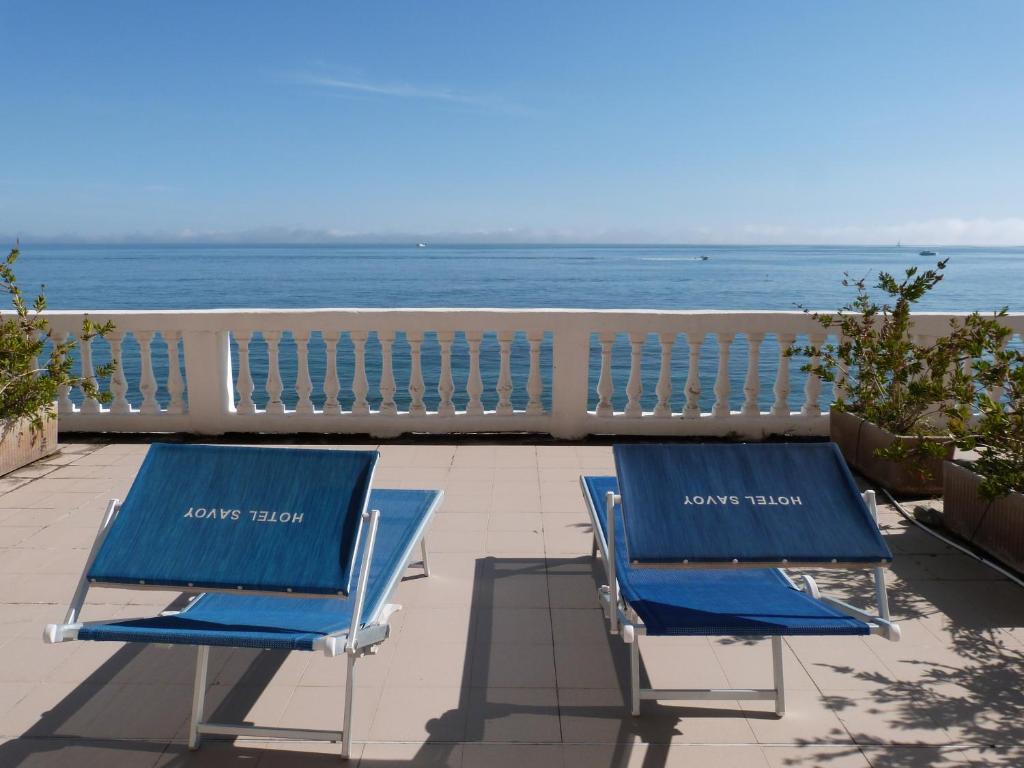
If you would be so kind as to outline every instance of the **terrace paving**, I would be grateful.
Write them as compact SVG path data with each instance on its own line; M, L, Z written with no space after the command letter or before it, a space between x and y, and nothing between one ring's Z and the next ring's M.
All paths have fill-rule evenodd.
M447 496L428 536L434 574L426 580L413 569L398 590L393 639L358 664L355 764L375 768L396 765L594 768L696 766L1024 766L1024 591L1005 578L921 532L883 505L881 524L897 559L889 575L893 614L904 630L900 644L877 638L788 638L785 647L788 714L778 720L767 702L645 703L639 719L627 715L619 683L628 669L626 646L607 635L595 596L596 568L590 559L590 529L577 483L579 474L612 472L611 448L601 445L440 443L382 444L377 487L443 488ZM62 619L108 498L124 496L147 449L146 443L66 443L60 453L0 481L0 766L337 766L339 745L247 739L220 741L208 737L196 754L185 748L195 650L110 643L42 644L42 626ZM345 662L312 654L217 648L211 652L211 717L308 728L340 728ZM771 649L766 641L644 638L642 674L660 686L768 686ZM127 617L155 613L181 600L175 592L92 591L83 618ZM858 600L872 594L865 576L820 574L822 588Z

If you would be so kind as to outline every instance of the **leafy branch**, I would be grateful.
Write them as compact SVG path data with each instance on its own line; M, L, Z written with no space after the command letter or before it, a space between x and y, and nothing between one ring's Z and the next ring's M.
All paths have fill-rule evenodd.
M86 396L102 402L109 402L111 393L100 391L94 380L73 375L73 350L78 342L72 338L56 340L43 313L47 307L45 295L41 292L28 302L17 284L14 267L20 251L16 246L0 264L0 287L10 298L14 314L0 315L0 437L19 419L28 418L34 432L42 430L45 420L53 416L54 404L61 387L79 387ZM78 339L85 344L114 330L113 322L98 324L85 317ZM100 377L110 376L117 366L113 361L96 368L95 374Z

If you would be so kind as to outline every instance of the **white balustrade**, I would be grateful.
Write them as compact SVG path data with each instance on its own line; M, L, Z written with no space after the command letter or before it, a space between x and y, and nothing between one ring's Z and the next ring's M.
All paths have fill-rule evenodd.
M423 399L425 391L425 387L422 373L421 348L423 337L422 331L408 331L407 338L410 348L410 357L411 369L408 388L411 400L409 410L409 416L423 416L426 411Z
M238 373L236 387L239 397L237 408L237 413L247 415L255 413L255 407L252 397L254 389L254 384L251 373L249 355L252 333L245 331L235 333L238 353Z
M88 313L94 322L114 321L117 330L107 336L111 357L119 366L109 380L111 403L103 407L78 387L58 392L60 427L63 431L266 432L345 432L390 436L404 432L453 433L498 431L545 432L568 439L596 433L664 436L737 434L754 438L774 434L822 435L828 432L820 379L794 372L786 351L801 336L817 347L826 341L824 330L802 312L771 312L531 310L356 310L218 310ZM77 337L83 312L47 312L56 339ZM916 314L914 332L925 338L944 334L950 314ZM79 344L78 376L96 382L93 342ZM745 367L730 364L730 345L739 333L747 340ZM426 371L437 378L437 408L430 411L424 400ZM652 335L657 338L659 367L644 366L644 347ZM167 343L167 373L152 359L156 334ZM804 401L796 413L790 410L791 378L798 375ZM338 361L338 345L344 333L352 341L352 362ZM778 346L777 358L762 366L762 346L770 336ZM341 381L351 382L354 399L348 411L340 401ZM409 342L409 359L393 355L398 333ZM1014 314L1003 321L1019 335L1024 329L1024 315ZM381 360L366 360L371 334L379 341ZM652 412L642 410L645 385L657 395ZM124 354L127 335L138 341L139 355ZM379 383L380 401L369 401L369 378ZM233 377L229 336L236 340L237 376ZM527 355L512 354L516 339L526 337ZM673 406L673 384L680 381L685 398ZM280 344L286 332L295 340L295 356ZM323 403L313 398L313 380L323 383ZM709 334L717 338L717 350L703 346ZM497 384L485 402L485 379ZM163 386L169 397L165 406L156 397ZM767 398L773 405L764 413L759 404ZM325 344L308 343L319 332ZM626 403L622 412L615 412L614 402ZM437 346L423 343L433 333ZM251 343L257 333L266 345ZM702 397L710 389L713 403ZM525 391L513 385L525 380Z
M354 350L354 366L352 384L354 399L351 412L355 415L365 415L369 413L369 406L367 398L369 386L365 361L365 348L368 337L367 332L353 331L350 335ZM332 347L330 368L334 373L334 379L337 379L336 366L336 356ZM333 387L334 383L332 379L332 389L334 393L334 402L337 406L337 390Z
M660 333L659 340L661 355L658 383L656 387L657 403L654 410L653 415L660 418L671 417L671 400L672 388L671 371L672 349L676 339L676 333Z
M643 392L642 375L641 371L643 347L645 339L645 334L639 333L629 333L629 340L631 349L630 360L630 373L626 389L627 397L627 403L625 411L625 415L629 417L637 417L642 415L641 399Z
M141 366L140 388L143 398L140 409L141 413L149 415L161 412L156 397L157 386L152 363L152 354L151 343L154 335L153 331L138 331L134 334L140 346Z
M731 388L728 370L731 344L735 334L730 332L719 332L718 337L719 357L714 387L715 401L712 411L712 415L717 418L729 417L731 413L729 399Z
M301 332L294 335L297 353L297 374L295 387L298 397L296 412L300 414L313 414L314 410L311 400L312 384L308 363L308 354L309 334Z
M322 337L325 343L325 357L324 386L325 400L322 412L327 415L336 415L340 413L339 395L340 391L340 381L337 369L337 346L340 339L340 333L334 330L327 330L322 333ZM357 362L361 360L362 349L353 337L353 344L359 348L356 354ZM362 336L362 343L365 343L365 336Z
M498 337L499 341L500 359L499 375L496 389L498 396L496 412L501 415L511 415L513 411L511 400L513 389L510 360L511 345L514 335L512 331L502 331Z
M701 392L699 365L701 345L703 341L703 334L699 335L687 331L687 342L689 350L689 360L685 387L686 391L686 402L684 415L689 418L698 418L701 413L699 400Z

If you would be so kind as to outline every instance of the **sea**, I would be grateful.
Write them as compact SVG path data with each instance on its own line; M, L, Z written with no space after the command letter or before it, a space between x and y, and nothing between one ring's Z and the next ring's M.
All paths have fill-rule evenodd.
M921 247L804 246L550 245L212 245L38 245L23 242L16 272L26 295L43 286L49 308L83 310L242 308L357 308L434 307L771 310L834 309L853 299L853 288L843 286L844 275L873 284L882 270L900 276L908 267L930 268L940 259L948 260L944 280L917 305L920 310L960 312L1024 311L1024 247L930 247L937 255L920 255ZM485 337L481 361L486 389L485 406L494 407L498 352L496 338ZM528 347L523 337L513 344L514 406L524 408ZM717 355L714 339L708 339L701 352L702 407L710 408ZM438 353L429 336L422 349L428 408L437 406ZM742 336L733 348L729 374L733 407L741 405L746 356ZM644 350L644 408L653 408L659 349L652 338ZM629 369L629 346L620 338L613 355L617 409L625 404L624 385ZM323 404L324 346L316 337L309 348L314 404ZM777 350L770 337L762 351L762 408L770 407ZM286 405L294 405L294 345L286 338L280 353ZM265 404L266 355L258 338L251 352L257 405ZM132 403L139 405L137 347L129 337L125 345L124 365ZM400 337L394 347L399 407L407 406L407 348ZM457 338L453 351L458 407L465 405L465 340ZM351 352L342 341L338 359L343 404L351 403ZM378 404L379 351L372 337L367 352L371 405ZM674 407L680 410L686 361L677 348L673 359ZM541 347L545 405L550 406L550 340ZM154 344L154 365L159 382L166 380L167 348ZM801 404L803 377L793 360L791 406ZM599 369L596 344L592 344L590 374L593 393ZM169 397L162 386L157 398L164 404ZM98 362L110 354L98 344Z

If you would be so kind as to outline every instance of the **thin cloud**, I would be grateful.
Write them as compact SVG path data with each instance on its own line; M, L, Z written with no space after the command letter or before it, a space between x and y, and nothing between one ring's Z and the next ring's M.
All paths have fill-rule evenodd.
M523 106L495 98L461 93L449 88L433 87L425 87L401 82L387 83L351 78L346 79L305 73L290 75L289 79L298 83L350 94L364 94L388 98L409 99L440 102L450 104L511 113L524 113L529 111Z

